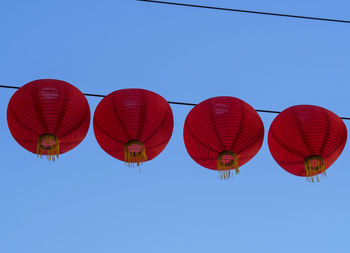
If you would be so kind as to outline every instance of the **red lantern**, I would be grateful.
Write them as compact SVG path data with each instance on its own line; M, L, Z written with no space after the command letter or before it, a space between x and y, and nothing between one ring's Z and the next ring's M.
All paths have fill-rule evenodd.
M230 178L231 174L231 170L235 169L237 175L239 172L239 168L253 158L261 148L264 136L264 126L259 116L252 106L237 98L231 97L215 97L204 101L193 108L187 116L184 127L184 140L186 148L190 156L199 164L206 168L219 171L222 179Z
M35 153L39 156L45 156L49 159L53 159L77 146L86 137L90 122L90 109L87 101L84 95L75 87L67 82L51 79L42 79L28 83L16 91L9 102L7 110L7 120L10 131L15 140L24 148L29 151Z
M307 105L296 105L288 108L279 114L273 121L269 130L268 140L270 152L277 163L285 170L294 175L306 177L308 181L314 182L314 176L318 182L319 180L318 174L326 175L326 171L336 160L341 154L347 139L347 129L341 118L332 112L319 106Z
M172 111L169 105L165 99L156 93L147 90L139 89L124 89L113 92L104 98L99 104L96 109L93 122L96 139L103 150L113 157L126 162L128 166L138 165L143 162L151 160L161 153L168 143L171 137L174 123Z

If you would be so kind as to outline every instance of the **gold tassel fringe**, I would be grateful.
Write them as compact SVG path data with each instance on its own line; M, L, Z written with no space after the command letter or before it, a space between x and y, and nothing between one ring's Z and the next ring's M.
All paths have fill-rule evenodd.
M130 141L124 146L125 154L125 162L128 167L135 167L135 164L139 169L140 172L140 164L141 166L143 162L147 161L147 157L145 148L143 143L139 141ZM134 151L136 150L130 151L129 148L134 145L140 147L140 151Z
M231 151L224 151L220 153L218 158L218 162L217 171L218 169L220 179L223 180L230 179L232 174L232 179L234 174L232 170L235 169L235 171L236 175L240 173L238 165L238 157L235 152ZM228 162L226 162L222 159L224 159L224 156L231 156L233 159Z
M36 153L38 157L43 158L47 157L46 158L51 161L51 160L54 161L59 158L59 140L57 136L50 134L45 134L40 136L39 136L37 144L37 149Z
M324 164L324 160L319 156L311 156L306 159L305 159L304 163L306 175L306 178L307 182L313 183L317 181L317 182L321 182L320 181L319 175L321 174L321 176L326 176L326 169ZM315 166L315 162L317 163Z

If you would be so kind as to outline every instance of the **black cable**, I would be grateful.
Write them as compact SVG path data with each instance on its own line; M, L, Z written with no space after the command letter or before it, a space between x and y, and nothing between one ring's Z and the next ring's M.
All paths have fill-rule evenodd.
M97 97L102 97L102 98L106 96L104 95L94 94L86 93L82 93L86 96ZM15 86L10 86L4 85L0 85L0 88L7 88L14 89L18 89L21 87Z
M207 6L190 4L181 3L151 0L135 0L138 1L162 4L172 5L190 7L202 8L209 9L226 11L237 12L253 14L267 15L274 16L285 17L303 19L332 22L345 23L350 23L350 20L344 20L336 19L324 18L314 17L295 15L285 14L275 13L256 11L249 10L235 9L227 8L211 6Z
M21 87L15 86L10 86L4 85L0 85L0 88L9 88L14 89L18 89Z
M191 106L195 106L198 104L182 102L170 101L166 101L170 104L181 105ZM258 112L265 113L279 114L281 112L279 111L268 110L254 109ZM100 97L102 98L106 96L106 95L95 94L87 93L82 93L86 96L96 97ZM21 87L15 86L0 85L0 88L17 89L18 89ZM341 119L346 120L350 120L350 117L340 117Z
M180 102L168 101L169 104L184 105L191 106L195 106L198 104L188 103Z

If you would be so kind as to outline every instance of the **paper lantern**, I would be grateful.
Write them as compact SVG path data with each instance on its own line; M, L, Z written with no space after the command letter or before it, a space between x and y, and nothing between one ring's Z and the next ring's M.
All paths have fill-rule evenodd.
M315 180L319 181L319 174L326 175L326 170L333 164L343 151L347 138L347 129L341 118L332 112L322 107L311 105L299 105L290 107L279 114L273 121L269 130L268 141L270 152L277 163L284 169L290 173L297 176L306 177L308 181L314 182Z
M239 172L239 168L253 158L261 148L264 136L264 126L259 116L252 106L237 98L231 97L215 97L204 101L193 108L188 115L185 122L183 135L186 148L192 159L202 166L206 168L219 171L221 179L231 178L231 170L235 169L237 175Z
M142 89L124 89L113 92L104 98L98 105L95 112L93 122L95 135L99 144L104 151L113 157L125 162L130 166L139 165L144 162L151 160L161 153L168 143L171 137L174 123L172 111L169 105L165 99L156 93Z
M7 110L7 120L10 131L15 140L25 149L42 157L45 156L49 159L55 160L60 155L76 147L86 137L90 122L90 109L87 101L84 95L74 86L64 81L49 79L42 79L33 81L25 85L16 91L9 102Z

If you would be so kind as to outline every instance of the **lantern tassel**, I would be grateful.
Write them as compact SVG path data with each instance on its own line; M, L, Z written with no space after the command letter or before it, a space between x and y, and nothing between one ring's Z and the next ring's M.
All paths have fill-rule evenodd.
M326 169L324 164L324 160L319 156L312 156L308 158L306 158L304 163L306 176L306 180L311 183L314 183L315 181L320 182L319 174L321 174L322 177L326 176Z
M54 161L59 158L60 151L59 150L59 140L57 136L50 134L45 134L38 137L37 148L36 153L38 157L42 158L46 158L50 161Z
M233 177L233 171L231 170L235 169L236 175L240 174L238 163L238 156L232 151L224 151L220 153L218 158L218 162L217 171L218 169L220 179L223 180L230 179L232 174L232 179Z
M141 166L147 159L146 151L143 143L139 141L131 141L126 144L125 145L124 149L125 153L125 160L126 166L135 168L133 167L137 166L139 168L139 172L141 172L140 164Z

